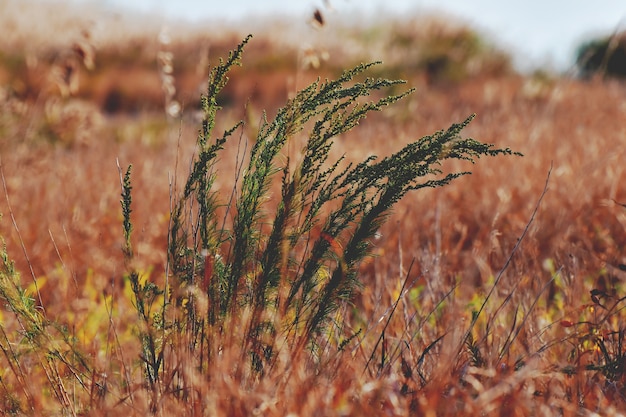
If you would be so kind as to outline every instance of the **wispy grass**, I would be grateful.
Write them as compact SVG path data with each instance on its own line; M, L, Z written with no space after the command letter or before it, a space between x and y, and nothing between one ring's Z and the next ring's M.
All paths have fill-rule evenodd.
M6 220L0 224L6 239L1 345L1 411L15 415L124 413L130 415L172 414L277 415L345 414L534 415L619 414L623 408L623 270L624 215L621 183L619 105L613 87L558 80L541 95L527 95L523 78L462 82L453 89L425 88L413 74L410 84L420 86L419 94L404 96L404 84L365 78L386 73L386 65L364 65L316 83L254 126L223 128L232 120L234 101L223 110L205 94L203 118L187 177L172 186L170 212L162 173L173 147L146 147L129 140L66 149L54 143L36 149L5 145L3 164L21 238ZM473 169L473 175L428 191L439 180L464 172L469 165L455 157L480 144L460 137L464 131L493 142L510 144L530 155L524 158L488 158ZM221 86L221 95L242 94L241 74L224 68L221 76L213 71L213 85L231 75L234 80ZM528 222L551 160L554 168L549 187L532 221ZM409 139L459 119L460 123L407 146ZM134 166L121 168L119 187L111 165L117 155ZM440 159L443 165L416 164L419 151ZM17 274L31 269L39 289ZM239 61L238 49L221 66ZM399 103L382 97L388 93L403 96ZM475 110L480 115L468 124L464 117ZM181 139L181 155L192 154ZM367 159L373 153L386 154L387 158ZM370 115L360 128L348 128ZM407 272L404 261L416 258ZM325 105L304 105L314 99Z
M234 182L235 199L224 203L212 188L218 176L216 164L224 145L243 124L239 123L213 140L213 132L219 112L218 95L226 85L228 70L239 63L249 36L210 72L207 94L202 97L203 118L197 141L198 150L181 193L175 197L171 217L168 254L171 287L159 289L152 283L141 285L135 272L129 274L135 306L144 325L140 331L147 383L153 387L164 383L172 375L162 375L165 349L181 349L177 340L188 340L188 348L201 371L209 368L229 346L214 347L216 341L225 339L241 347L236 374L244 380L261 378L268 369L290 367L279 361L279 352L287 352L291 362L321 355L329 346L336 352L342 347L337 340L350 338L336 323L345 320L335 314L342 305L349 302L360 286L358 271L360 262L371 253L371 241L395 204L410 191L443 186L468 172L443 173L440 167L446 158L473 161L479 157L512 154L509 149L497 149L474 140L461 138L460 133L473 117L408 145L378 162L374 155L356 164L330 159L334 139L354 128L371 112L378 111L404 98L413 90L362 103L374 91L386 89L404 82L375 78L356 79L376 64L364 64L345 71L337 80L317 81L297 93L270 121L263 117L240 182ZM122 182L122 199L126 257L133 256L130 241L131 186L129 168ZM302 135L307 137L300 161L293 165L285 152L286 145ZM267 207L272 185L280 182L280 199L273 213ZM225 224L216 209L225 203L233 213L232 230ZM147 306L163 293L169 297L151 318ZM181 385L183 392L194 389Z

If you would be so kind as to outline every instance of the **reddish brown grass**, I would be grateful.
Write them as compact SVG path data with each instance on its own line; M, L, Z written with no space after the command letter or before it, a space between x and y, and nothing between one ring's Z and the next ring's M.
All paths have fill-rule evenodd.
M626 362L621 358L612 374L597 369L605 363L601 346L615 359L625 355L622 304L604 321L605 310L590 297L593 288L609 295L598 301L608 309L624 295L626 225L626 190L624 186L626 86L615 82L584 82L563 78L548 80L519 76L506 69L471 74L459 81L431 84L422 70L400 69L417 92L388 111L368 118L356 131L337 139L337 150L356 162L371 154L384 155L410 141L464 119L470 112L479 115L464 134L524 153L524 157L495 158L457 167L474 173L440 189L420 191L403 199L382 229L374 254L362 267L362 291L346 310L353 319L345 324L345 338L360 332L342 351L329 351L321 359L300 355L290 364L288 346L279 365L258 382L232 373L243 351L225 339L222 358L201 373L191 365L183 347L167 353L166 367L173 380L163 382L164 392L153 393L143 387L137 342L130 331L135 317L124 282L119 174L115 163L133 164L133 213L137 268L162 283L165 269L171 177L185 178L198 126L193 117L194 95L203 78L194 65L182 62L187 50L201 56L210 42L211 58L237 42L228 37L188 40L177 50L176 77L187 100L183 121L166 121L156 66L123 67L111 61L97 62L94 72L84 71L78 95L92 116L103 120L96 126L56 122L46 115L46 104L69 105L53 91L40 95L54 61L42 57L24 78L5 64L0 71L5 91L0 97L0 153L8 197L0 199L0 231L27 287L32 280L30 269L41 284L41 299L46 316L68 326L97 371L87 385L107 388L100 394L78 394L76 411L96 415L147 415L155 402L158 415L495 415L616 415L626 412ZM327 76L336 69L303 70L292 50L275 49L270 36L253 42L227 88L221 130L240 118L248 119L244 140L264 107L272 111L293 91L319 74ZM2 356L3 399L0 406L7 408L9 393L21 399L22 391L30 392L36 400L22 403L24 413L56 415L59 406L49 393L45 376L35 367L26 370L28 386L11 379ZM114 89L146 102L129 117L123 105L115 115L105 113L106 96ZM234 146L223 155L218 185L225 196L229 194L238 150ZM476 311L502 270L502 278L473 329L474 350L462 339ZM330 54L333 67L348 65L361 56ZM176 378L195 388L187 397L176 395ZM548 186L533 223L529 222L551 170ZM12 327L10 313L2 311L3 326ZM139 47L156 48L149 40L139 40ZM517 250L513 250L526 227L529 231ZM393 305L399 298L397 307L382 335ZM12 209L20 233L9 220ZM399 293L407 276L408 292ZM29 41L15 36L15 45ZM132 385L123 386L123 374Z

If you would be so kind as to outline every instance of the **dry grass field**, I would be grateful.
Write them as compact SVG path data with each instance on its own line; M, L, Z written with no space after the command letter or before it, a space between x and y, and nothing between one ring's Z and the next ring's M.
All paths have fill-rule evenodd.
M2 179L0 232L8 255L0 274L3 303L0 314L0 410L3 415L359 416L368 415L567 416L622 415L626 412L626 190L626 84L611 80L582 80L546 74L520 75L511 68L506 52L492 50L470 29L432 18L360 27L324 17L324 26L315 29L309 22L253 22L235 29L169 24L167 33L159 23L136 24L138 17L123 17L92 10L59 10L16 1L0 3L0 25L6 29L0 41L0 162ZM168 236L173 198L188 176L201 123L199 101L209 70L250 32L254 35L220 97L222 108L214 131L220 133L241 119L245 122L221 154L214 189L226 203L266 109L270 120L294 93L319 77L330 78L363 61L383 60L365 75L404 80L415 92L336 138L332 153L357 163L372 155L387 156L411 142L477 114L460 134L524 154L482 158L475 163L453 161L442 164L443 172L471 170L448 185L411 192L395 205L359 270L360 289L335 314L341 320L327 345L301 349L284 342L267 368L255 373L239 363L250 355L241 325L246 317L231 317L207 339L214 343L211 359L200 359L191 339L155 339L161 350L158 379L146 376L146 325L137 318L137 299L128 280L130 268L160 288L169 285ZM133 262L125 257L120 175L132 163ZM281 157L298 160L305 138L295 137ZM262 209L276 211L277 198L269 198ZM395 86L375 94L398 94L404 87Z

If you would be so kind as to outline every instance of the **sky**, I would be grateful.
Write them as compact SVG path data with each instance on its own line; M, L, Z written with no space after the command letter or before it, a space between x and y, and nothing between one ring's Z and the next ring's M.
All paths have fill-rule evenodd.
M154 13L177 19L186 19L197 22L205 19L240 20L249 16L257 17L283 15L298 17L307 17L317 8L328 10L326 4L330 4L333 9L332 13L340 13L347 18L356 18L364 13L373 18L390 14L406 15L410 13L417 16L427 12L442 12L451 14L475 28L497 46L514 50L514 63L523 70L543 66L565 71L573 64L576 46L589 35L608 35L617 30L626 30L626 0L536 0L514 1L492 0L270 0L131 0L74 0L82 2L103 3L115 9L131 8L137 11Z

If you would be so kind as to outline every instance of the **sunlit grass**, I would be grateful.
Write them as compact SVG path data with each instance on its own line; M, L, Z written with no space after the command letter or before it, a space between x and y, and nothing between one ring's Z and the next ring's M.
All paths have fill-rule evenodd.
M444 170L474 172L444 187L406 195L371 241L373 256L360 262L357 275L362 287L328 316L329 326L318 332L313 356L302 355L285 370L290 357L289 346L274 347L275 357L254 362L276 333L265 332L254 350L240 342L253 312L222 318L211 333L197 322L175 341L166 338L176 329L158 323L184 323L176 308L159 317L166 294L143 292L169 286L168 235L172 211L197 152L196 137L202 116L198 93L206 90L206 69L238 41L236 36L172 44L174 77L192 87L176 86L184 110L181 121L166 117L156 58L158 29L125 49L96 47L95 67L90 70L72 48L72 42L85 40L78 29L68 42L54 45L56 54L40 54L37 66L27 67L25 56L6 79L0 98L0 151L6 196L2 200L0 230L6 242L2 274L5 305L2 311L0 409L7 414L160 414L369 415L385 414L490 415L616 415L624 411L623 287L626 234L624 175L623 84L582 82L557 77L541 84L506 70L476 72L452 79L427 77L407 52L422 35L398 25L397 36L378 27L373 41L351 27L355 55L337 53L343 45L333 44L322 31L311 53L329 53L318 69L301 65L298 45L276 50L271 37L255 39L224 90L222 117L213 131L224 132L242 118L246 124L223 149L212 189L220 196L238 198L244 191L232 185L262 126L261 108L267 108L270 121L284 101L321 75L323 80L366 58L386 61L373 72L386 78L400 74L418 91L338 137L330 154L356 164L373 154L384 157L423 136L477 113L463 134L523 152L524 158L488 158L473 166L447 161ZM70 50L80 75L78 90L65 99L56 78L47 78L62 50ZM123 232L125 216L120 206L120 174L117 161L123 170L132 163L132 259ZM113 82L128 83L135 104L108 114L103 104ZM193 297L195 312L210 309L203 273L194 286L180 291L182 309ZM310 238L329 243L327 267L332 270L350 237L328 240L314 227ZM265 203L269 211L279 208L280 180ZM218 203L219 218L233 223L237 210ZM121 82L118 62L139 63ZM285 148L293 172L301 145ZM138 316L137 294L146 298L147 321ZM361 54L375 41L381 41L380 57ZM243 283L259 270L249 265ZM152 70L148 85L137 82ZM198 269L207 261L200 250ZM269 240L270 223L261 222ZM241 328L240 336L223 331ZM102 121L85 125L92 116Z

